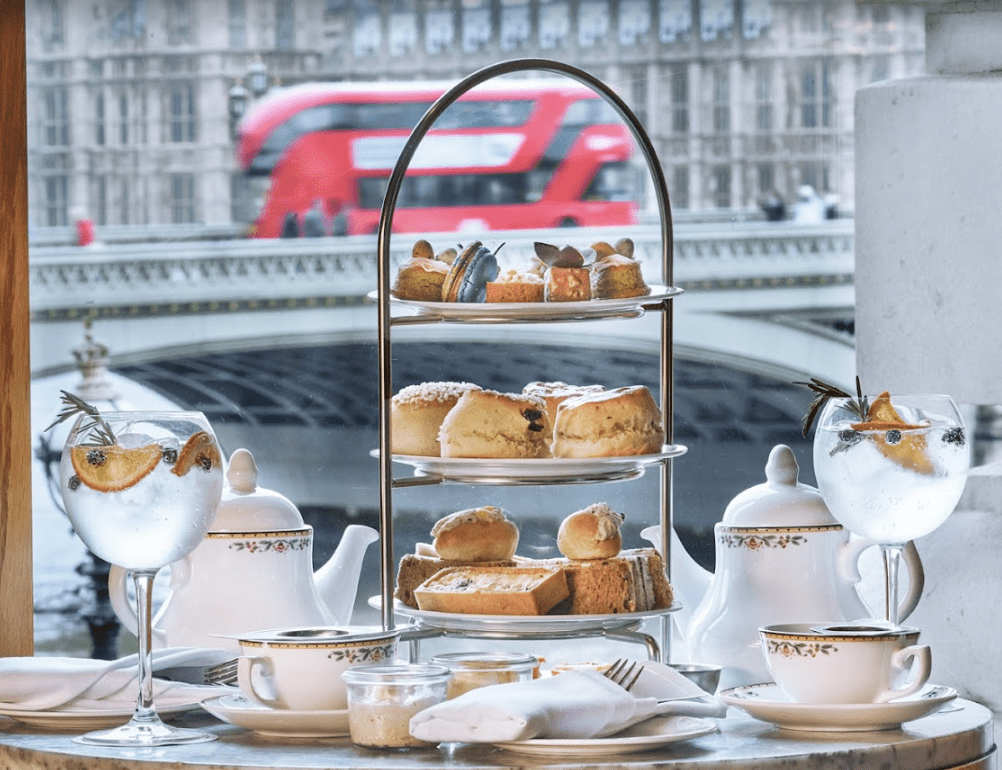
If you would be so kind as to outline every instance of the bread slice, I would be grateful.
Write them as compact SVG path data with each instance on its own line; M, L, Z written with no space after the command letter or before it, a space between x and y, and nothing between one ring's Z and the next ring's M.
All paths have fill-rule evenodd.
M543 615L569 595L568 584L563 570L559 568L533 567L492 567L476 566L443 569L416 588L414 592L420 610L452 613L494 615Z

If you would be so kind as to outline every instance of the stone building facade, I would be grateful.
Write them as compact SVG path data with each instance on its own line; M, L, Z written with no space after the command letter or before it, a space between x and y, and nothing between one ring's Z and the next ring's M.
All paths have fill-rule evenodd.
M576 64L616 89L641 119L658 151L676 210L751 209L772 189L789 203L803 184L838 199L842 210L852 210L854 194L853 109L855 89L877 80L919 74L924 66L924 11L909 4L858 5L850 0L337 0L27 0L30 215L33 228L64 226L83 216L101 225L226 224L246 216L246 185L236 169L228 97L258 59L265 65L268 84L328 80L457 79L486 64L514 57L544 57Z

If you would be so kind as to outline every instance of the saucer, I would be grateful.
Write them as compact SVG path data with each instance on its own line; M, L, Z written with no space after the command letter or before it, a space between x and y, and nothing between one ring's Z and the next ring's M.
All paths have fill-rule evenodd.
M30 711L0 708L0 716L5 716L28 726L45 729L72 731L80 731L113 728L125 724L134 715L135 705L126 703L99 709L77 709ZM164 720L197 708L200 704L194 701L189 703L179 703L155 707L158 713Z
M928 684L915 694L885 703L857 704L807 704L793 703L773 682L729 688L718 694L720 699L756 718L786 729L835 732L848 731L867 731L897 729L904 723L931 714L958 696L957 691L947 686Z
M318 711L297 711L267 708L252 703L239 694L228 694L211 698L201 702L201 707L220 720L235 726L251 730L260 735L278 737L314 738L327 737L347 737L349 733L348 710Z
M579 739L532 739L520 741L497 742L493 745L513 752L543 756L557 756L574 755L600 757L605 756L614 756L656 749L670 744L689 740L716 732L719 726L710 720L681 716L668 717L656 717L635 725L607 738Z

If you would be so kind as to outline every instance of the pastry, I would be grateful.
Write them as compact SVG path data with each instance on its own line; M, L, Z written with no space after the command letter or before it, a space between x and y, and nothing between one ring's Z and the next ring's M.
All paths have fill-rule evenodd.
M441 300L447 302L484 302L486 294L486 282L495 280L499 270L495 254L477 240L465 249L452 263L442 286Z
M418 239L412 248L412 258L421 258L434 259L434 250L430 243L424 239Z
M515 553L519 538L518 528L506 516L502 509L492 506L483 507L456 512L439 520L432 529L433 547L439 557L447 561L481 562L494 561L510 561Z
M545 273L545 301L556 302L586 301L591 299L591 281L589 268L583 267L550 267Z
M439 433L442 457L491 458L544 458L550 456L551 424L547 417L545 403L541 398L519 394L510 394L478 389L465 392L443 421Z
M464 393L480 387L469 382L427 382L402 388L391 400L391 447L394 454L440 457L438 434L442 421Z
M590 281L591 296L595 299L623 298L650 295L650 289L643 279L640 264L631 258L617 254L612 254L597 261L591 266Z
M449 265L437 260L421 257L415 257L402 266L398 272L391 290L391 294L399 299L415 301L438 302L442 299L442 287L449 270Z
M535 566L500 568L474 566L443 569L414 590L419 609L426 611L486 615L541 615L546 613L570 594L563 569Z
M616 556L620 552L622 545L620 527L625 518L623 514L613 511L606 503L596 503L565 518L558 531L557 546L561 553L570 560L581 560L604 559Z
M510 270L498 276L496 281L487 282L485 301L489 303L512 302L518 303L533 302L542 302L544 298L544 282L542 278L534 273L515 270Z
M512 560L493 562L476 561L466 562L448 562L440 558L429 544L418 544L425 545L428 552L419 547L418 552L404 555L398 564L394 597L404 604L415 609L419 606L413 592L417 587L443 569L460 566L475 566L497 568L511 568L517 564Z
M651 454L661 451L665 438L661 411L648 389L643 386L630 386L605 391L600 393L569 398L559 405L554 423L552 451L553 457L606 457Z

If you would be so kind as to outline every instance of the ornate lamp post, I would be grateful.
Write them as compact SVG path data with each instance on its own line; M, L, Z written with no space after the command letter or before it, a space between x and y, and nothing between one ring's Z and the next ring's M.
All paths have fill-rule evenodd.
M76 565L77 573L89 579L90 597L80 606L79 615L86 623L91 637L93 658L109 660L117 657L117 641L120 625L109 600L108 579L110 565L89 552L89 560ZM83 344L72 351L82 378L74 393L104 411L128 409L129 405L122 400L108 374L108 347L94 339L91 332L92 318L85 319L85 338ZM65 513L59 483L59 468L64 442L69 430L68 426L60 424L39 435L35 456L42 464L50 496L57 509Z

